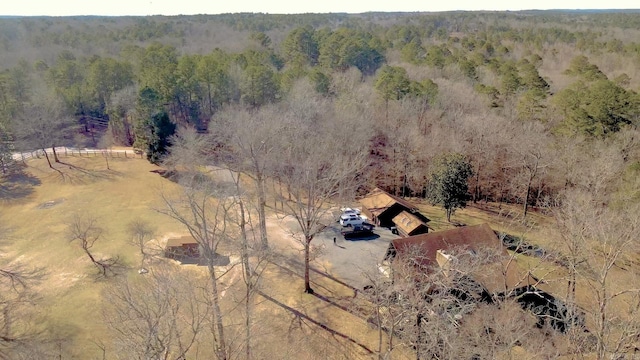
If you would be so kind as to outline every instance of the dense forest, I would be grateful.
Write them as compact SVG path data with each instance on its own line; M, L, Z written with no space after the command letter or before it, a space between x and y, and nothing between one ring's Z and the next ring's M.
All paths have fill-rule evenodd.
M558 217L559 228L572 235L567 213L579 201L596 210L575 221L582 224L614 214L639 215L632 210L640 202L640 12L523 11L511 12L389 13L276 15L236 14L163 17L21 17L0 19L0 161L4 170L15 152L63 146L97 148L132 146L147 154L150 162L178 169L201 164L202 148L193 150L199 136L206 137L207 159L218 164L233 164L233 170L246 173L256 183L259 218L264 218L264 179L278 179L296 199L295 186L307 186L299 198L312 198L312 191L318 191L312 180L325 179L354 166L354 196L379 187L397 196L433 199L431 180L443 158L454 158L463 163L469 188L465 201L519 206L518 221L525 222L530 211ZM301 223L307 254L316 229ZM315 177L310 180L294 164L317 164ZM326 165L332 159L356 159L335 165Z
M640 44L636 42L638 15L618 13L523 12L519 13L450 13L444 14L282 15L240 14L212 16L121 18L82 17L72 18L2 18L2 136L20 150L72 143L73 131L61 130L77 123L109 126L113 144L144 146L145 137L138 133L153 112L161 108L174 123L207 129L213 116L240 107L258 111L264 106L285 101L298 83L308 83L308 89L328 99L331 104L359 105L371 113L361 125L374 130L369 147L373 158L370 177L396 194L423 194L430 159L443 152L462 152L474 165L473 198L535 205L553 202L559 191L582 179L568 173L599 165L603 147L621 154L611 174L601 175L618 181L610 186L621 189L634 178L633 135L640 111L638 96ZM50 143L39 145L32 122L45 115L53 124L47 131Z

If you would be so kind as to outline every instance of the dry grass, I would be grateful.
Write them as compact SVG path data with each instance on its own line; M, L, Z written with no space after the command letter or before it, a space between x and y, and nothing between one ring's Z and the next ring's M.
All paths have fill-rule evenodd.
M120 256L134 271L139 259L136 249L127 243L126 224L134 218L146 219L157 229L158 238L184 234L182 226L152 210L160 205L159 191L172 192L178 190L177 185L154 173L159 168L139 159L111 159L109 171L103 159L99 158L63 158L64 164L55 164L57 170L49 169L44 159L33 159L23 171L28 189L16 196L0 193L0 218L7 242L3 248L4 259L43 269L47 276L35 287L42 296L36 316L39 323L56 337L63 339L60 344L68 353L80 358L91 358L100 354L95 342L98 338L108 344L108 333L102 324L101 291L108 280L96 280L96 271L76 244L70 244L65 235L66 223L75 213L90 214L99 218L106 232L94 251L100 256ZM269 265L261 281L261 295L255 297L256 313L254 335L255 356L264 358L347 359L372 358L377 348L377 332L358 309L367 308L362 296L355 296L354 289L329 276L313 272L311 279L316 295L304 294L300 246L285 230L270 220L268 224L270 244L281 256ZM469 225L488 223L496 230L523 237L529 242L545 247L557 240L552 219L540 213L532 212L522 221L520 207L482 203L458 210L452 219L455 223ZM518 255L518 263L546 282L555 294L566 292L566 270L556 264L536 258ZM241 307L236 306L244 294L239 268L235 268L222 279L224 290L224 307L230 311L228 318L231 335L240 332ZM431 219L430 226L437 231L456 226L447 222L443 210L415 199L424 215ZM412 357L409 349L398 348L393 357L400 359ZM585 285L578 295L579 300L588 298ZM189 270L205 272L201 267L188 266ZM627 281L630 273L620 279Z
M171 192L177 190L177 185L154 173L159 168L139 159L112 159L108 171L103 158L62 158L63 164L55 164L56 170L49 169L45 159L33 159L24 170L25 174L38 180L23 197L4 198L0 216L4 228L10 229L9 240L3 250L7 260L42 269L46 275L34 288L41 294L37 317L40 326L60 341L63 352L81 358L93 358L101 354L96 342L108 343L108 331L102 323L102 290L109 280L97 280L95 270L78 245L69 242L66 235L66 222L75 214L90 214L100 219L100 225L106 231L94 249L98 256L120 256L134 273L139 260L137 249L127 243L126 224L134 218L146 219L155 227L158 239L186 233L181 226L153 210L159 206L159 191ZM312 279L319 296L304 294L300 256L289 234L275 232L269 235L273 245L283 256L284 261L269 266L262 280L263 296L256 296L257 312L255 338L256 354L269 354L268 358L343 358L347 359L370 358L377 347L377 331L362 318L352 314L346 307L354 296L354 290L318 273ZM243 287L238 266L223 277L225 307L232 313L239 311L236 302L242 298ZM229 328L238 328L236 315L229 317ZM201 267L187 266L188 270L204 271ZM403 358L399 349L396 358Z
M56 170L49 169L45 159L33 159L24 170L25 174L39 180L26 195L20 198L5 199L0 214L2 226L8 230L6 234L7 244L3 250L12 261L29 267L42 269L46 277L34 287L42 296L38 306L43 327L48 327L53 333L65 338L67 346L74 349L75 354L90 354L99 349L90 341L101 338L104 330L101 325L100 295L104 282L95 279L96 270L78 245L69 242L66 233L66 223L76 214L87 214L97 217L105 233L95 247L95 253L99 256L119 256L126 264L133 265L138 263L136 249L127 244L126 223L137 217L150 221L159 234L181 231L176 224L158 214L153 210L159 189L176 187L172 183L151 172L158 168L141 159L110 159L110 171L102 158L69 158L61 158L64 164L54 164Z

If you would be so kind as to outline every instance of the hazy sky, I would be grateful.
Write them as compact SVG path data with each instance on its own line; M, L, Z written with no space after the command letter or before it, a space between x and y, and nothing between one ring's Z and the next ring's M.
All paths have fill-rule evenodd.
M0 4L0 15L49 15L54 16L77 15L145 15L212 14L242 12L285 13L316 13L339 12L358 13L372 11L438 11L461 10L511 10L534 9L630 9L639 7L638 0L611 0L607 1L577 0L488 0L481 1L465 0L416 0L412 1L400 0L371 1L357 0L189 0L23 0L2 0Z

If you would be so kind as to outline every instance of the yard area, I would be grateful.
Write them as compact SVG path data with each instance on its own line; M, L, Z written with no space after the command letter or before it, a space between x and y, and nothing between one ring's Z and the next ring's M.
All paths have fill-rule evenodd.
M179 190L176 184L158 175L159 168L141 159L111 159L108 171L103 158L68 157L52 171L44 159L32 159L21 173L3 179L0 185L0 220L3 231L0 253L4 262L43 270L41 281L31 284L40 297L32 315L41 330L45 329L60 342L61 349L78 358L99 358L101 353L94 339L108 339L109 331L100 320L104 306L101 293L110 280L96 280L94 268L78 246L70 242L66 233L67 223L75 213L91 214L99 219L105 231L95 250L97 255L118 255L129 268L129 276L137 276L136 267L140 259L137 249L128 243L126 224L136 218L146 219L155 229L155 241L161 246L168 238L186 236L186 231L180 224L155 211L162 205L158 195ZM338 209L330 211L322 222L328 226L312 240L314 258L311 263L311 285L315 291L314 295L304 294L302 244L296 240L299 230L295 219L271 208L268 214L267 228L270 245L277 255L267 266L256 299L256 350L270 358L336 358L365 359L373 358L378 346L377 331L361 310L367 307L365 298L358 293L368 284L368 277L378 276L378 264L382 261L391 240L399 237L386 228L374 227L375 235L360 239L345 239L340 232L342 228L337 221ZM458 210L452 219L455 223L469 225L487 223L494 229L525 238L530 243L552 249L559 235L553 232L552 218L533 211L525 223L517 217L518 208L509 205L485 204L469 204L468 208ZM547 285L560 295L566 288L566 270L542 259L517 255L519 264L545 280ZM241 316L237 305L244 288L240 267L229 267L222 279L224 286L224 308L230 310L229 325L232 330ZM453 228L455 224L446 222L444 211L417 199L411 199L429 219L430 232ZM636 274L616 268L613 289L621 290ZM186 265L178 269L185 276L205 275L205 267ZM411 350L400 346L394 352L394 358L401 359L415 357ZM588 298L584 289L578 292L579 300ZM584 300L584 307L591 306Z
M102 323L102 292L110 280L95 279L95 269L77 244L70 243L66 233L67 223L75 213L91 214L100 220L100 225L105 231L95 247L96 255L118 255L129 268L130 276L138 276L136 267L140 259L136 248L127 243L126 224L133 219L140 218L149 221L155 229L155 241L161 244L169 238L183 236L187 232L182 226L156 211L160 206L159 193L177 191L177 185L157 174L158 167L140 159L110 159L110 171L102 158L65 157L51 170L44 159L31 159L18 177L2 180L0 187L0 219L3 230L3 240L0 246L4 262L41 269L44 275L40 281L30 285L41 296L32 314L40 330L46 330L53 337L60 339L60 351L77 358L100 358L101 350L96 344L96 338L107 344L109 331ZM377 333L373 326L351 309L360 273L370 264L361 253L372 253L370 271L375 270L376 252L387 250L383 235L374 241L348 242L341 238L337 227L321 234L314 240L314 245L321 246L326 250L313 263L312 285L317 291L316 296L303 294L301 254L291 234L296 229L291 219L274 216L268 223L270 241L281 253L281 260L269 265L262 280L261 295L256 297L257 321L263 331L256 330L257 343L266 344L260 351L284 359L298 354L302 345L308 349L307 358L331 358L340 354L350 354L349 359L370 358L377 349ZM244 291L238 266L223 277L225 309L233 309ZM181 266L184 276L203 275L206 269L193 265ZM402 359L402 349L398 349L396 357ZM20 193L9 191L19 185ZM339 240L333 245L334 233Z

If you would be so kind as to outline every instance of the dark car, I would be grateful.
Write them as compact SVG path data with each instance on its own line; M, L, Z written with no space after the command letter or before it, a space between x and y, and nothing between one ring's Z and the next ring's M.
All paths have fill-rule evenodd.
M374 225L367 223L362 223L364 224L354 225L350 228L345 229L341 231L341 232L345 239L353 238L364 237L370 236L374 234L373 229Z

